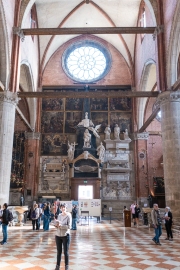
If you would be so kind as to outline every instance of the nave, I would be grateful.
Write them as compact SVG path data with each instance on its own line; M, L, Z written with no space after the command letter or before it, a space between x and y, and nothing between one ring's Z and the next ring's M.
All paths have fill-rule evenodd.
M102 223L97 223L92 220L89 226L84 226L78 225L77 231L72 231L71 235L70 256L70 270L112 270L116 269L129 270L146 269L151 270L162 269L167 269L180 270L180 240L178 236L174 234L174 242L163 240L167 237L164 229L161 238L162 245L158 246L153 243L152 238L154 235L154 229L145 226L126 228L118 221L113 220L111 224L107 221L102 221ZM40 231L33 231L30 223L22 227L8 227L8 241L7 245L0 246L0 270L41 270L45 269L50 270L54 270L56 261L56 250L54 238L55 230L51 225L50 232L44 232L41 225ZM64 255L63 258L60 269L64 269Z

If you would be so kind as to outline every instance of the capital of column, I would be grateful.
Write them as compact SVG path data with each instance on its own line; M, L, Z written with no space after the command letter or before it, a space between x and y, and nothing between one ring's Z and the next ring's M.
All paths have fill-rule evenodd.
M147 132L143 132L141 133L134 133L133 135L133 139L136 140L148 140L149 136L149 133Z
M0 102L5 102L10 103L16 106L18 103L20 99L20 97L19 99L17 93L15 93L8 91L3 91L5 92L0 92Z
M158 103L159 101L160 105L164 104L168 102L180 102L180 90L176 90L178 91L166 91L159 94L157 101Z
M25 138L29 140L40 140L41 136L41 133L37 132L25 132Z

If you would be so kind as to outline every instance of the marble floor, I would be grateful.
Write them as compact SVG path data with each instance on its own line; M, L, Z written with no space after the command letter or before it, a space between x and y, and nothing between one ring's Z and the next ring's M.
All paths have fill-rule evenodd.
M164 230L161 239L162 246L158 246L151 240L154 234L154 230L143 226L136 228L125 228L117 221L113 221L110 225L108 220L101 223L96 223L95 220L90 220L90 225L78 225L77 231L72 231L70 251L70 270L109 270L118 269L127 270L146 269L150 270L163 269L173 269L180 270L180 238L176 235L173 242L165 240L166 235ZM56 248L54 238L55 232L55 228L51 227L49 232L45 232L41 229L40 231L32 231L30 223L22 227L8 227L8 241L7 245L0 246L0 270L16 270L20 269L33 270L42 270L40 269L54 270L56 261ZM64 269L64 259L61 264L61 269Z

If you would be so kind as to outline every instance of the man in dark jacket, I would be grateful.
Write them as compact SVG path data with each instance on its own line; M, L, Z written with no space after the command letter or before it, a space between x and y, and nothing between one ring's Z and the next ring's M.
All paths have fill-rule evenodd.
M8 237L7 233L7 229L9 221L9 210L7 209L8 207L7 203L4 203L3 208L2 223L3 241L2 239L1 244L2 245L7 244L7 235Z
M75 205L73 205L72 214L72 230L76 230L77 229L76 225L77 219L77 206Z

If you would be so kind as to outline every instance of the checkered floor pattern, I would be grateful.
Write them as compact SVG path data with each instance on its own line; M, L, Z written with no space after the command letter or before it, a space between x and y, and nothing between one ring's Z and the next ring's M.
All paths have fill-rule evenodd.
M108 220L101 223L96 223L91 219L89 226L84 226L78 225L77 231L72 231L71 237L70 256L70 270L111 270L118 269L127 270L146 269L150 270L163 269L173 269L180 270L180 239L176 235L173 242L165 240L166 235L164 230L161 239L162 246L158 246L151 240L154 235L154 230L143 226L136 228L125 228L117 221L113 221L110 225ZM42 270L40 269L54 270L56 262L56 248L54 238L55 230L52 226L47 233L42 230L33 232L30 224L23 227L12 227L8 228L8 244L0 247L0 270ZM64 258L60 269L64 269Z

